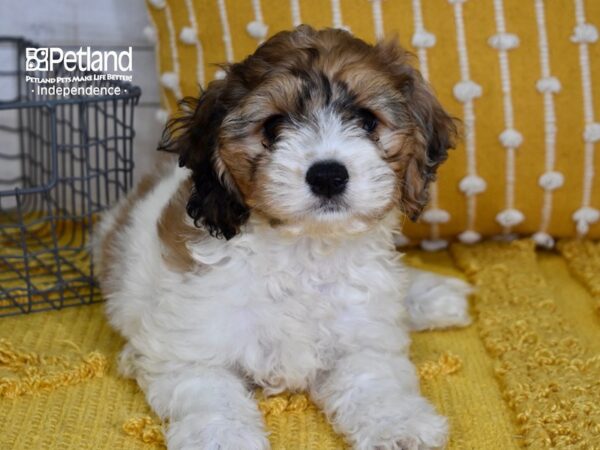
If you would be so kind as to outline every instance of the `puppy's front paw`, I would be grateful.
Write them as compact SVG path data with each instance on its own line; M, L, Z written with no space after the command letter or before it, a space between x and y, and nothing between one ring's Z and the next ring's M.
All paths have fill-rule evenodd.
M261 424L249 424L236 420L232 420L220 417L200 417L193 415L171 423L167 431L168 450L268 450L270 445Z
M428 273L418 273L413 279L407 294L406 303L412 330L419 330L457 326L462 327L471 323L468 311L468 304L467 297L472 291L472 287L467 283L459 279Z
M447 438L448 429L447 420L436 413L432 406L420 397L404 402L402 407L395 410L381 411L373 417L373 421L353 437L355 450L426 450L443 448Z

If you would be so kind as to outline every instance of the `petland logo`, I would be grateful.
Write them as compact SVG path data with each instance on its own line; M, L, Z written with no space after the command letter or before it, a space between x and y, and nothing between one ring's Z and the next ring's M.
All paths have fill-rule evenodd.
M132 82L132 75L123 73L132 71L133 58L132 47L124 51L94 51L89 47L80 47L78 51L66 51L57 47L35 48L29 46L26 50L25 68L26 72L25 81L32 84L31 92L38 96L48 97L95 96L112 96L126 94L129 86L119 82ZM109 72L122 72L117 74Z
M115 51L93 51L89 46L84 48L80 47L78 51L65 51L58 47L42 48L26 48L26 71L53 71L62 65L67 71L88 71L107 72L111 71L128 72L132 70L133 55L132 54L132 47L118 53Z

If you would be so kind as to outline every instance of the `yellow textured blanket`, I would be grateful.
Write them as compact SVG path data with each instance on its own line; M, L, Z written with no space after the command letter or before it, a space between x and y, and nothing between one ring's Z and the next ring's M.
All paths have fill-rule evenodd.
M487 243L472 247L454 246L448 254L408 253L410 264L457 276L466 276L479 288L472 302L475 323L466 329L417 333L413 335L412 357L419 369L423 392L451 422L450 449L572 448L577 449L600 449L600 319L596 309L600 293L600 244L569 241L560 245L561 254L536 252L528 241L509 244ZM117 377L114 361L123 341L105 323L101 304L61 311L0 319L0 449L150 449L162 446L162 431L135 382ZM283 395L266 399L257 394L268 428L273 449L344 449L344 441L335 435L321 414L303 394Z

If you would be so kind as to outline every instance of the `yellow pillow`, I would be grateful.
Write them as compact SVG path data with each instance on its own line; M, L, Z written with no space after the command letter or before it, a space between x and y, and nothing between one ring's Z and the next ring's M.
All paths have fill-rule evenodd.
M463 121L464 139L440 170L437 184L433 187L430 205L417 225L405 221L404 234L414 241L419 239L424 249L444 248L453 236L468 244L490 236L532 235L538 244L551 248L555 237L579 236L600 237L600 180L593 175L600 170L600 155L594 155L600 140L600 111L594 111L600 100L600 47L597 28L600 24L600 2L595 0L469 0L149 0L148 7L152 25L145 33L156 42L164 109L156 114L162 122L176 107L176 100L183 95L198 95L199 87L224 74L217 63L238 61L250 53L268 36L303 22L316 27L343 27L369 42L396 33L402 44L417 55L416 63L433 85L444 106Z

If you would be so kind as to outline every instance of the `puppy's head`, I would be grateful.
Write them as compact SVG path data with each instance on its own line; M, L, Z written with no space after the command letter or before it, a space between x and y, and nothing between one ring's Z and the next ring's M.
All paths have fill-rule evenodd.
M298 230L343 233L366 229L380 220L394 207L398 207L413 220L417 218L427 201L427 187L453 143L455 128L453 121L442 108L421 76L410 64L410 56L393 41L370 45L344 31L329 29L317 31L307 26L301 26L290 32L282 32L269 39L244 61L228 66L226 79L211 82L199 99L185 99L180 116L168 123L160 149L178 153L180 164L193 170L194 188L186 209L197 225L203 224L213 235L228 239L234 236L252 212L273 225Z

